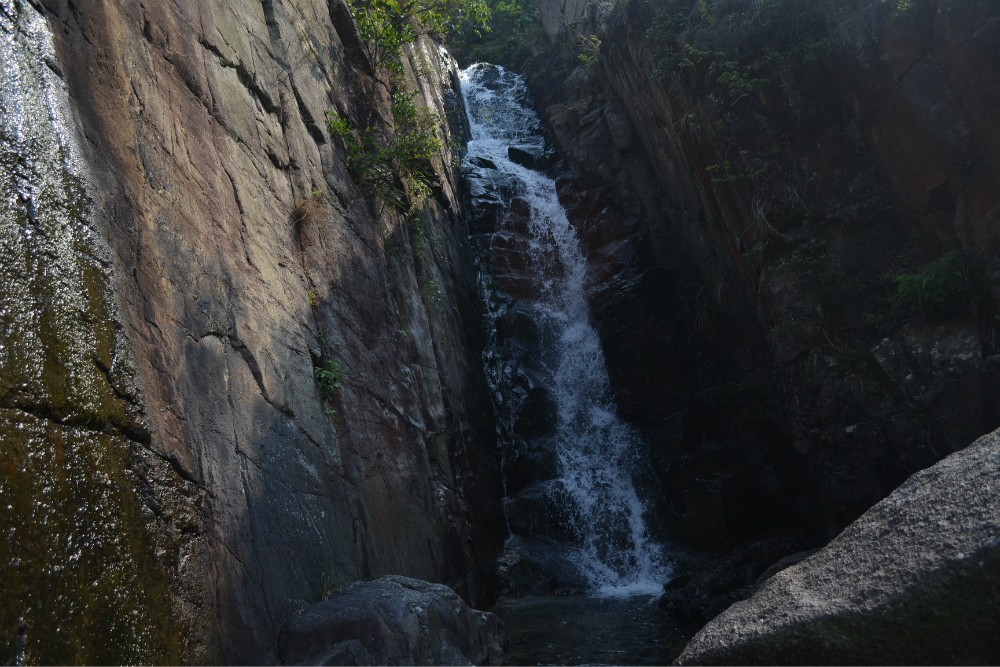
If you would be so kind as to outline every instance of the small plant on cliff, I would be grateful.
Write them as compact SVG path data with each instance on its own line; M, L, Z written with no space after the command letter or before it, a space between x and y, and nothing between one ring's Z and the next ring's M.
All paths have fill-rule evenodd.
M327 359L319 365L314 368L314 376L319 386L321 397L325 400L329 401L334 397L335 393L341 389L346 382L347 377L346 372L338 360L332 359Z
M978 293L975 272L964 260L960 252L953 250L926 265L920 272L895 275L886 274L882 277L893 282L897 290L887 298L887 302L896 314L916 312L928 319L934 319L962 313L974 306Z
M601 41L597 36L581 34L575 40L578 51L578 58L588 70L592 69L594 61L600 54Z
M418 108L414 103L415 93L395 92L391 109L395 129L386 137L373 125L362 131L354 128L347 120L331 111L327 111L327 124L331 133L342 138L346 144L348 170L364 191L400 210L409 210L430 194L430 175L434 172L430 161L441 153L442 144L437 135L438 117L426 108Z
M324 191L321 189L314 189L311 194L303 199L295 205L294 212L294 221L296 228L301 229L302 226L318 221L320 217L324 200Z
M843 301L845 294L844 271L842 265L829 251L825 239L810 233L804 242L792 251L789 258L783 259L773 270L777 276L790 269L794 270L800 285L808 299L827 309L838 305Z

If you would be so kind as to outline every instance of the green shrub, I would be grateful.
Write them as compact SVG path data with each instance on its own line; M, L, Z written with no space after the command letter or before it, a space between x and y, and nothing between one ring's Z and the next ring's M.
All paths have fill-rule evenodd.
M926 265L917 273L907 273L896 275L887 274L882 277L895 283L896 291L886 300L896 314L919 313L929 319L934 319L959 314L970 309L977 297L976 283L974 273L964 260L960 252L953 250Z
M373 125L362 131L356 130L347 120L327 110L327 125L331 133L342 138L346 144L348 170L363 190L400 210L409 210L430 194L431 159L441 153L442 145L437 135L438 117L425 108L418 108L413 101L416 93L395 92L391 109L395 131L386 136ZM405 182L408 193L401 192L397 186L397 179ZM410 202L404 203L404 196L408 194Z
M401 55L403 46L415 40L421 31L439 38L444 38L462 29L474 31L484 30L490 18L490 9L485 0L346 0L356 23L364 55L372 72L378 77L380 70L386 70L397 75L402 73Z
M463 67L476 62L488 62L500 65L512 71L519 71L527 60L534 56L534 44L547 42L536 1L531 0L489 0L490 19L487 30L468 23L461 24L458 30L448 38L449 49Z
M319 386L321 397L328 401L332 399L337 391L341 389L347 378L345 370L337 360L333 359L328 359L314 368L314 376Z
M774 268L774 273L779 275L790 268L794 269L800 286L808 299L826 308L835 307L843 301L845 295L844 270L840 262L829 253L826 242L823 238L810 234L805 241L791 252L790 258L784 259Z

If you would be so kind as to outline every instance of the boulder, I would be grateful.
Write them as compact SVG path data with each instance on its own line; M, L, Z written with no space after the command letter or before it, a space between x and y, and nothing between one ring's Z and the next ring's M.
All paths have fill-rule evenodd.
M914 476L863 515L818 553L770 577L750 599L736 603L706 626L691 641L674 664L996 664L1000 657L1000 434L994 432Z
M782 569L786 563L803 553L799 551L793 556L786 555L801 549L809 540L802 534L776 532L745 542L727 554L715 556L688 552L681 552L675 555L673 577L664 587L664 592L657 604L659 608L666 612L679 623L696 631L736 602L748 598L759 584Z
M551 149L543 146L531 145L522 145L508 147L508 158L513 162L527 168L539 171L543 171L548 169L555 165L559 160L558 154Z
M450 587L399 576L389 576L373 581L356 583L325 601L307 607L288 621L278 638L281 664L318 665L497 665L502 662L507 643L502 623L494 614L471 609Z
M509 597L564 595L582 593L590 588L588 581L576 565L568 558L564 545L547 540L534 540L515 535L509 539L504 552L497 563L502 583L502 595Z

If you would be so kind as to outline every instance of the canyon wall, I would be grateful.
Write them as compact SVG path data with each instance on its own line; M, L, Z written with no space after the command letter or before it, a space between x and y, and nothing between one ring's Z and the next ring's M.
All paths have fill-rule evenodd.
M9 511L3 520L1 644L6 662L215 662L261 664L277 661L277 633L290 616L352 582L392 573L449 584L472 606L488 605L498 592L495 562L507 532L493 447L495 432L481 367L481 322L452 149L465 141L466 123L453 59L426 37L405 47L403 86L440 117L441 156L433 160L432 195L408 215L365 195L348 172L344 142L324 122L329 111L359 124L360 93L371 85L350 11L341 0L141 0L3 0L4 73L4 251L1 497ZM330 370L340 384L322 393L315 371ZM380 128L392 119L384 90L376 105Z
M568 169L559 184L562 200L590 243L592 298L622 415L644 429L661 490L656 512L668 537L695 549L726 550L743 543L727 586L746 591L770 560L824 543L912 474L999 425L996 253L1000 176L995 118L1000 82L1000 11L991 2L844 3L812 47L771 58L728 88L704 63L715 44L695 41L688 69L662 70L663 52L695 33L656 34L659 3L633 1L611 6L541 1L542 18L554 44L526 67L537 105ZM934 272L954 277L942 298L906 301L903 284L947 282ZM588 50L587 34L599 40L599 51Z

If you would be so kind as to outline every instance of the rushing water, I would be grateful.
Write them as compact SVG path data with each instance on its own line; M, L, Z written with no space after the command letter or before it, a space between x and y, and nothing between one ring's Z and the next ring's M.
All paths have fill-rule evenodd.
M511 161L508 150L512 145L537 156L545 153L544 140L523 79L494 65L474 65L463 72L462 84L472 132L465 164L501 184L510 199L520 199L520 217L512 203L494 233L494 247L514 247L523 257L520 276L507 276L507 284L520 287L518 297L540 335L533 351L535 362L533 384L543 387L554 406L555 429L552 438L557 457L557 483L549 488L548 501L559 506L571 546L569 555L598 595L657 595L671 572L659 545L651 538L643 516L646 510L633 481L633 473L643 463L643 444L636 431L618 418L599 338L593 326L587 296L587 261L576 233L558 199L554 179ZM487 352L487 371L494 379L511 374L511 359L494 344ZM517 409L517 396L493 384L500 415ZM510 299L496 298L497 289L486 288L487 308L495 318L510 307Z

